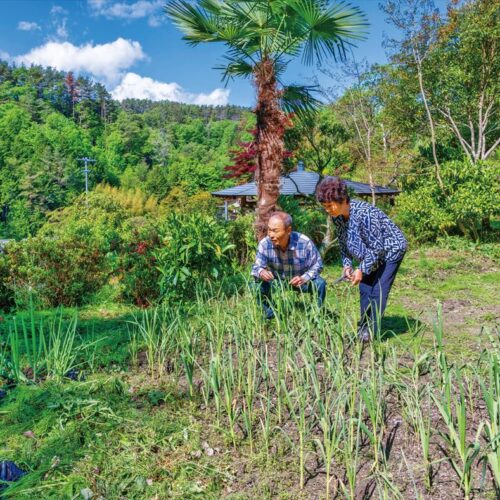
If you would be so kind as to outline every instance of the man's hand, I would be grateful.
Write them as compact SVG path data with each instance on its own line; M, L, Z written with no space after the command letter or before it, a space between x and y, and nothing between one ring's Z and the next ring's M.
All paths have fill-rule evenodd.
M345 266L343 269L343 276L349 280L353 272L353 268L350 266Z
M266 269L264 269L260 271L259 277L264 281L269 282L273 280L274 278L272 272Z
M351 282L352 286L358 286L361 281L363 277L362 271L360 269L356 269L355 271L350 274L349 279Z
M303 277L299 276L296 276L292 278L289 283L292 286L297 287L301 286L306 283L306 281Z

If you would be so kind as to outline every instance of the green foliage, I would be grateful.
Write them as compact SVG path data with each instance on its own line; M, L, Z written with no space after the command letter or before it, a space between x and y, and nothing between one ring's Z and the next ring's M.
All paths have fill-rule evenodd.
M118 204L103 194L95 193L89 196L88 202L81 196L74 204L52 213L48 221L41 229L37 236L9 244L6 250L9 269L7 285L14 292L17 303L22 307L32 291L40 302L47 305L69 305L82 304L96 291L105 284L112 269L111 254L118 248L121 238L120 227L126 215L125 210Z
M162 208L169 213L173 212L180 213L194 213L196 212L213 216L215 215L217 208L217 201L209 192L203 191L197 193L192 196L188 195L183 185L172 189L162 202Z
M6 255L0 251L0 310L8 310L13 304L14 300L13 291L8 288L7 284L10 271L9 261Z
M433 241L439 236L460 232L464 235L477 239L481 232L487 231L489 227L484 227L484 221L500 213L500 195L498 187L498 166L492 163L480 162L476 164L454 161L442 165L442 175L447 193L441 191L433 176L420 176L409 181L405 191L397 198L396 207L396 219L413 234L418 241Z
M199 213L184 215L170 214L160 227L160 235L162 242L155 254L158 269L161 275L160 280L160 288L163 296L169 298L186 298L193 297L196 291L196 285L209 281L216 281L222 278L223 274L231 269L230 252L234 246L230 243L228 232L225 227L212 217Z
M312 239L317 246L323 241L323 239L326 229L326 214L320 208L315 200L309 199L296 198L289 196L280 196L279 201L280 208L291 215L293 219L293 230L303 233Z
M227 229L229 233L229 241L233 244L233 248L231 251L231 257L234 263L242 265L247 264L255 259L255 253L257 245L256 237L254 227L255 219L255 215L251 213L237 216L235 220L230 220L227 224Z
M155 252L160 242L157 228L151 221L143 217L135 217L126 220L122 227L122 244L118 259L118 273L114 281L120 286L121 298L127 302L131 302L142 307L150 305L160 297L160 291L158 283L160 276L157 266Z
M231 185L231 181L223 178L224 168L229 162L228 150L236 144L248 121L248 112L235 106L219 107L196 106L173 103L153 103L149 101L126 101L120 110L101 84L39 67L16 68L0 63L0 237L22 238L35 235L52 211L69 205L84 191L84 177L80 157L89 156L95 159L89 175L90 189L101 182L135 191L139 186L146 199L154 194L158 203L173 189L180 186L190 195Z
M7 252L8 263L10 268L7 286L13 290L18 305L26 304L27 297L32 293L37 297L38 301L47 306L82 304L90 297L92 293L106 282L108 271L106 264L105 253L97 246L89 246L88 242L72 236L65 236L59 239L54 239L43 236L36 236L9 245Z
M456 146L461 146L462 154L474 161L488 158L494 150L493 146L498 138L498 97L500 89L500 61L497 44L500 34L500 9L498 2L490 0L475 0L477 1L460 3L455 7L450 7L446 21L438 33L437 40L424 63L424 77L433 106L441 112L436 113L436 118L455 135Z
M288 149L294 152L295 157L305 162L308 169L317 172L322 175L336 175L349 169L351 162L348 152L343 145L349 140L349 132L340 123L332 106L326 106L314 115L309 115L301 119L296 118L293 122L293 126L285 132L285 143Z

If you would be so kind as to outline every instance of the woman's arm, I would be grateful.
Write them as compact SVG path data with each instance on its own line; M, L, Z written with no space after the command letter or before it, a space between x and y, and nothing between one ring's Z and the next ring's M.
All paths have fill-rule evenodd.
M364 275L370 274L374 270L375 270L383 259L385 254L384 243L381 230L381 223L380 219L375 211L370 211L366 213L362 219L362 230L364 234L364 241L366 248L363 260L360 264L359 268Z

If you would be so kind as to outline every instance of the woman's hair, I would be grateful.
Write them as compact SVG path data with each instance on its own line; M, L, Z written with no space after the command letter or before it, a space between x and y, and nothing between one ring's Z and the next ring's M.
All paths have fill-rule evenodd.
M349 202L350 200L346 183L337 177L327 176L319 183L316 189L316 198L321 203L336 202L340 203L344 201Z

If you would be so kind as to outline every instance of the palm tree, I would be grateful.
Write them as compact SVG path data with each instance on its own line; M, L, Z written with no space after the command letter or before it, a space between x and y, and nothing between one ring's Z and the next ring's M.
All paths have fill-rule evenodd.
M259 239L265 235L268 220L275 208L279 193L279 185L284 147L284 134L287 124L287 112L303 113L319 104L312 94L313 88L295 85L287 86L280 80L289 62L300 55L304 64L310 65L330 57L335 60L344 58L347 46L357 39L362 39L367 25L365 18L359 9L344 3L332 4L327 0L200 0L191 2L184 0L171 0L164 9L167 14L184 34L183 39L193 45L208 42L221 42L228 48L223 65L217 68L223 71L223 81L236 77L252 78L257 96L257 103L255 108L257 132L256 137L256 180L258 188L258 197L256 231Z

